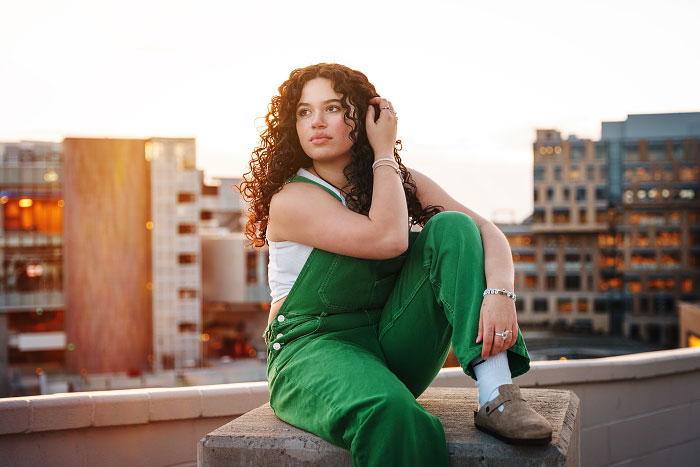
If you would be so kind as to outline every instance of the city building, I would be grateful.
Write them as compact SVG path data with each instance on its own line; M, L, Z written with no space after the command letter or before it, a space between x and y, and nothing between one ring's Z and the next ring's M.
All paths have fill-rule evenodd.
M144 373L199 367L230 358L264 358L264 343L260 337L266 324L269 299L267 280L267 250L248 247L243 231L247 206L235 187L242 179L217 178L205 185L203 172L196 169L195 140L187 138L115 139L67 138L63 143L27 142L0 144L0 177L2 212L0 231L0 257L3 266L0 281L0 395L20 395L99 386L104 379L133 387ZM233 368L226 368L227 381L231 380ZM241 372L258 371L249 364ZM201 373L197 381L207 381L207 373Z
M674 347L678 344L678 300L697 301L700 276L700 229L698 225L700 177L698 142L700 135L700 113L629 115L624 122L602 122L601 141L583 140L570 135L565 141L559 131L551 129L538 130L534 146L534 212L521 225L501 225L511 245L515 262L519 320L525 326L558 326L627 336L653 344Z
M64 367L66 342L64 330L63 254L62 247L63 200L61 190L63 180L61 143L23 141L16 143L0 143L0 204L2 211L0 218L0 341L0 396L7 393L10 384L16 384L29 375L33 381L43 372Z

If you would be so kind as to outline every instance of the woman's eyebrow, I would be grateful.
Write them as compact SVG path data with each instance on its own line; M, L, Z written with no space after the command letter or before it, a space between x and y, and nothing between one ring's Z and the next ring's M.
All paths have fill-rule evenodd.
M340 99L334 98L333 99L329 99L322 102L323 105L325 105L329 103L338 103L342 104L342 102ZM297 108L301 107L302 106L310 106L310 104L304 102L300 102L297 104Z

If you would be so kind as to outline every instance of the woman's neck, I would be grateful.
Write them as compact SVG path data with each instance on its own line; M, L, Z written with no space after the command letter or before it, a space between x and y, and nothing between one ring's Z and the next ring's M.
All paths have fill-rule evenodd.
M323 163L314 160L311 166L307 168L308 171L335 187L342 192L349 192L350 187L347 179L343 171L346 165Z

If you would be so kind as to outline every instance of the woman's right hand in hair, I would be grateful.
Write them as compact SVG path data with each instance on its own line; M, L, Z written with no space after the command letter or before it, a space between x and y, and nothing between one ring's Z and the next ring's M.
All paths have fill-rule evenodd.
M390 112L386 107L394 110L391 102L386 99L379 97L375 97L369 100L369 105L366 117L366 130L369 142L374 152L375 160L380 158L393 157L397 134L397 119L394 113ZM372 104L378 105L380 112L379 117L375 123L375 108Z

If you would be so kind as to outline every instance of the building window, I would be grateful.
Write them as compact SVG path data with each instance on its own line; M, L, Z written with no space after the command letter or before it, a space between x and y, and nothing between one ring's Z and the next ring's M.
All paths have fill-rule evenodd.
M595 192L596 200L606 200L607 198L606 187L604 186L596 186Z
M197 324L193 322L179 322L178 324L178 328L180 333L196 333L197 331Z
M178 264L184 265L187 264L195 264L197 260L196 254L192 253L182 253L178 255Z
M586 176L588 180L593 180L595 177L595 167L592 165L588 165L586 169L587 174Z
M649 144L647 151L649 161L662 161L666 160L666 144Z
M587 299L582 297L580 299L579 297L577 304L577 308L578 312L583 313L585 313L589 311L589 303Z
M257 284L257 266L258 254L253 251L249 251L246 255L246 280L247 284Z
M62 200L39 200L30 198L10 199L3 197L2 208L2 229L8 231L20 231L44 233L61 233L63 216L62 208L63 204Z
M557 300L557 312L564 313L568 313L572 311L573 307L572 300L569 298L560 298L558 299Z
M607 311L607 300L603 298L595 298L594 301L594 312L597 313L606 313Z
M177 194L177 199L178 203L182 204L187 203L193 203L196 201L196 197L194 193L191 193L181 192Z
M538 285L538 276L534 274L527 274L525 277L525 287L528 288L532 289L536 289Z
M569 169L568 176L570 180L579 180L580 178L580 172L577 164L572 164Z
M545 213L544 209L540 208L541 209L535 209L533 213L533 222L536 223L544 223L545 221Z
M607 166L605 165L601 165L599 169L599 174L600 180L604 181L607 180Z
M631 256L630 263L631 268L638 269L656 269L656 254L652 253L635 252L633 251Z
M622 280L618 277L610 277L606 278L601 278L599 286L600 290L604 291L609 290L620 290L622 287Z
M196 299L198 295L197 290L195 289L189 289L183 288L178 290L178 295L179 299Z
M538 202L538 190L536 187L533 191L533 196L535 204L536 203Z
M604 160L608 158L608 153L607 144L603 143L597 143L595 149L595 155L596 159L602 159Z
M684 145L682 141L675 141L674 143L673 141L672 152L672 158L675 160L682 160L684 159L683 154L684 153L683 148ZM689 151L686 151L686 155L688 156ZM685 157L686 160L691 158L689 157Z
M675 281L671 278L655 277L657 278L649 278L647 281L647 289L651 291L666 290L670 290L674 289L675 285Z
M556 288L556 276L554 275L547 275L546 278L546 289L549 290L555 290Z
M658 231L655 240L655 244L659 246L672 247L680 247L681 243L681 237L679 231Z
M556 181L560 181L561 179L561 166L558 165L554 167L554 180Z
M514 235L516 236L509 237L509 240L511 245L522 246L529 246L532 244L532 240L533 240L531 235Z
M513 261L517 263L534 263L535 261L535 257L534 253L525 253L513 252Z
M640 161L640 156L637 144L634 144L630 145L626 145L624 149L625 157L625 161L629 161L633 162Z
M598 209L596 212L596 223L605 223L607 219L607 211L604 209Z
M570 223L570 213L568 209L562 208L555 208L553 211L553 223Z
M692 292L692 289L693 283L691 278L685 278L687 279L683 279L682 283L681 288L684 293L688 293Z
M579 186L577 187L576 188L576 201L585 201L586 199L586 187L584 186Z
M549 186L551 187L547 187L547 191L546 193L547 197L547 201L551 202L553 200L553 196L554 192L553 187Z
M567 274L565 277L565 290L580 290L581 286L581 282L580 277L579 275L575 275Z
M693 181L697 180L700 173L700 167L696 166L684 166L679 169L679 179L682 181Z
M178 227L178 234L195 234L196 232L196 226L192 224L179 224Z
M539 313L548 311L548 302L546 298L535 298L533 301L533 311Z
M545 177L545 168L546 167L538 165L534 166L534 180L537 181L543 181Z
M675 269L680 267L680 252L662 252L661 259L661 264L662 268L667 269Z
M570 188L568 187L564 187L563 190L563 198L565 201L569 201L570 199Z
M587 210L586 208L582 208L579 212L579 222L584 224L588 222L587 214Z
M582 160L584 157L585 152L585 148L582 146L573 146L572 144L570 154L570 158L573 160Z
M556 261L556 253L545 253L544 257L544 261L548 263L551 263Z
M649 236L645 233L640 232L636 232L635 240L634 242L634 246L642 247L646 247L649 246Z

